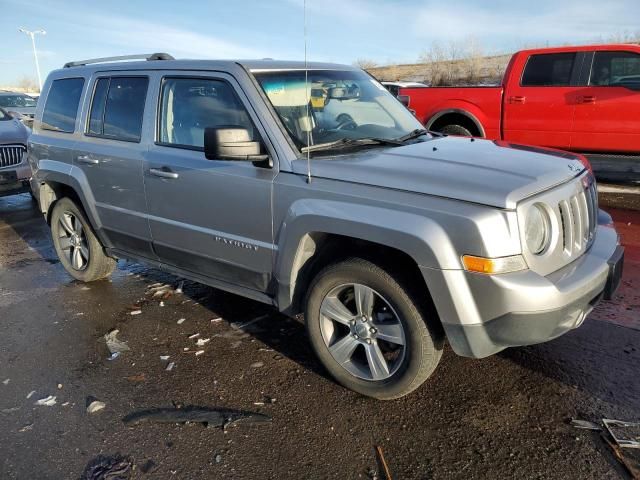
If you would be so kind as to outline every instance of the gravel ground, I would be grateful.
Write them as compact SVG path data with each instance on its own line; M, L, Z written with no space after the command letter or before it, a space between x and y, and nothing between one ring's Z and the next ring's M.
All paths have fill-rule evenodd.
M447 348L437 372L416 393L394 402L378 402L345 390L330 379L312 355L300 319L290 319L261 304L187 281L182 292L154 298L151 286L160 283L176 288L181 280L134 263L121 262L111 280L85 285L73 281L64 271L52 249L48 228L26 195L0 199L0 459L1 479L77 479L94 462L122 455L133 463L132 478L195 479L372 478L377 467L374 445L381 446L394 479L494 479L498 478L591 479L630 478L597 433L567 426L569 418L640 420L640 329L638 287L640 267L640 212L613 210L628 251L623 285L615 301L601 304L579 329L546 344L509 350L483 360L462 359ZM193 405L248 410L270 415L272 423L239 423L223 429L198 425L154 424L124 425L123 417L140 409ZM103 336L116 327L131 350L111 361ZM86 414L87 399L97 398L107 405L98 413ZM35 401L51 395L57 398L54 406L35 406ZM209 341L199 348L189 336L196 333Z

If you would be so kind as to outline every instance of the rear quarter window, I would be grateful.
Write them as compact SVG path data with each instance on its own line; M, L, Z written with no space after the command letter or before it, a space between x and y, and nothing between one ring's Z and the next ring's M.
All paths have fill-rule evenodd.
M42 122L42 128L61 132L70 133L74 132L79 103L84 85L84 78L67 78L53 81L47 97L43 113Z
M571 77L576 56L575 52L568 53L546 54L532 55L528 60L523 73L520 86L570 86L571 82Z

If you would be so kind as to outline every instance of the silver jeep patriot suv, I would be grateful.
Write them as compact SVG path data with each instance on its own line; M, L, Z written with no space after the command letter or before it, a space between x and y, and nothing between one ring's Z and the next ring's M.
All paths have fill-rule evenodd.
M70 63L48 75L27 149L39 205L51 227L54 245L69 275L87 283L110 275L118 258L136 259L181 276L266 303L291 316L303 312L312 348L331 375L345 387L379 399L399 398L420 386L437 367L446 340L458 355L481 358L511 347L545 342L579 326L601 297L610 298L621 278L623 252L609 216L598 209L596 186L586 159L569 153L474 139L431 135L381 84L360 69L332 64L271 61L209 61L175 60L167 54L154 54L131 61L100 59Z

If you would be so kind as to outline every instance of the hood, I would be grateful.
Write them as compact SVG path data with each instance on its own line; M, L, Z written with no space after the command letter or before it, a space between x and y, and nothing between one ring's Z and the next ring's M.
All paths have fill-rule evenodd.
M562 151L510 144L505 142L453 137L436 137L430 140L399 147L377 147L358 152L311 159L311 171L313 176L438 196L493 206L512 210L520 200L565 182L581 173L585 168L577 155ZM306 174L306 159L293 161L294 173Z
M8 120L0 120L0 144L9 144L18 143L26 146L28 137L30 132L28 128L18 120L14 119Z

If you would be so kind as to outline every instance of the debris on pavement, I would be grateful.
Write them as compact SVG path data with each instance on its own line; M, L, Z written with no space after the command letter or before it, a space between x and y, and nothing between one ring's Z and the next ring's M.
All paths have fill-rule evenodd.
M610 448L614 454L616 458L625 468L629 473L633 480L640 480L640 467L630 461L624 454L621 447L609 439L606 434L601 434L604 440Z
M251 368L260 368L264 366L264 362L263 362L257 361L259 362L255 362L250 365Z
M640 448L640 423L629 422L609 419L603 419L602 421L610 435L617 444L618 445L623 448Z
M175 366L175 362L170 362L167 366L165 370L168 371L172 371Z
M8 385L10 383L10 379L9 378L5 379L2 383L5 385Z
M123 422L129 426L145 422L156 423L201 423L211 427L225 427L238 422L260 423L271 422L271 417L263 414L247 411L243 411L221 408L217 408L194 406L188 406L181 408L159 408L136 411L129 414L123 418Z
M88 406L86 410L88 414L92 414L104 409L106 407L106 403L97 400L93 400Z
M26 399L29 399L37 392L34 390L30 392L29 393L26 397Z
M379 469L384 473L383 480L392 480L392 476L389 468L384 456L383 451L381 446L375 446L377 461L379 465Z
M110 359L111 360L115 359L121 353L126 351L130 351L130 347L123 341L119 340L117 337L119 330L115 329L110 332L104 336L107 346L112 355ZM117 355L114 357L115 353Z
M161 361L168 361L170 357L170 355L161 355L160 358Z
M127 380L131 382L142 382L146 381L146 377L145 374L137 374L139 375L134 375L126 377Z
M50 396L37 400L34 405L41 406L54 406L56 403L56 396L54 396L48 395Z
M199 337L200 335L200 333L195 333L188 336L189 339L194 339Z
M182 318L178 320L177 323L179 325L181 325L186 319L184 318Z
M207 339L198 339L196 343L197 346L203 346L207 344L210 340L210 338L205 338Z
M112 353L107 359L108 361L112 361L116 359L120 356L120 352L114 352L116 353Z
M18 430L19 433L21 433L32 430L33 428L33 423L31 424L26 425Z
M132 477L133 462L130 457L125 457L117 454L113 456L100 455L89 462L82 473L80 480L126 480Z
M138 315L142 313L142 310L138 309L139 310L134 310L129 312L129 314L133 316Z
M203 350L199 350L195 352L195 356L199 356L205 353L205 351Z
M2 409L0 412L4 414L10 414L20 410L20 407L14 407L10 408Z
M175 290L175 293L180 294L182 294L183 293L184 281L180 281L179 285L178 286Z
M223 321L222 317L215 317L217 318L213 318L209 321L212 323L218 323Z
M571 419L570 424L572 426L576 428L591 430L597 431L601 431L603 429L597 424L589 421L576 419Z
M215 463L221 463L222 459L222 456L220 454L216 454L214 458Z

